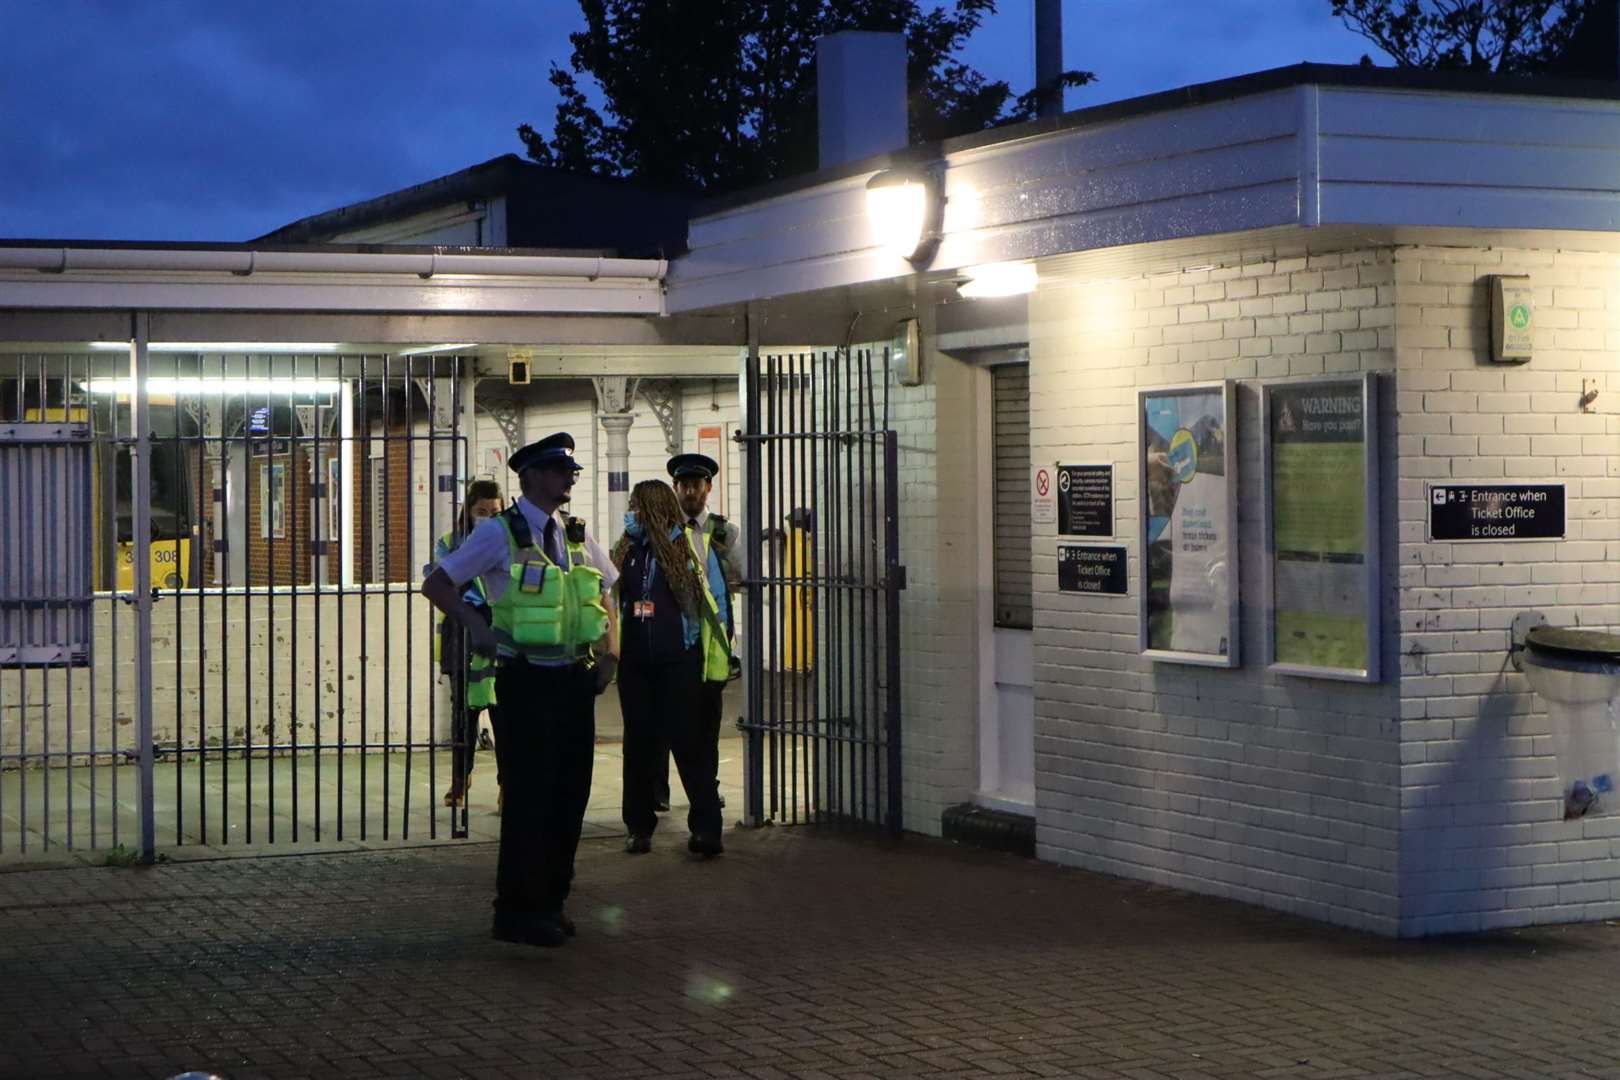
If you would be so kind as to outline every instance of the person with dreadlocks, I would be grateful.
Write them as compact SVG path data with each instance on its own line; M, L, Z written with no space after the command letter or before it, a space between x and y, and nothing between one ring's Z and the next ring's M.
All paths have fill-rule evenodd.
M730 672L730 647L715 594L724 595L724 574L712 546L700 550L672 489L660 480L640 482L631 492L624 533L610 556L620 575L614 589L620 617L621 643L618 685L624 721L623 820L627 830L625 849L630 854L648 853L658 821L655 809L656 772L661 762L661 742L666 739L688 798L689 851L708 858L722 853L722 819L715 773L706 766L700 735L704 682L726 682Z

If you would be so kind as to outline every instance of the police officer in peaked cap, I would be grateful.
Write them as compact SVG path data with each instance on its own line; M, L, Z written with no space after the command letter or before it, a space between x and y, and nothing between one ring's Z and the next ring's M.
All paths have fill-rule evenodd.
M720 468L717 460L699 453L683 453L669 458L667 468L689 528L704 557L711 547L718 559L724 579L724 596L716 589L716 597L733 647L736 639L735 596L744 576L740 529L725 518L708 510L707 503ZM699 744L703 747L710 771L718 780L718 738L722 723L724 683L704 682L698 714L702 725ZM667 806L669 790L668 749L661 758L665 766L658 774L661 784L659 803Z
M572 435L562 431L523 447L508 459L523 492L514 505L476 527L428 576L422 592L436 607L465 626L472 650L497 658L496 695L504 704L496 724L497 754L504 795L492 936L501 941L544 946L561 945L576 929L564 909L591 783L594 748L594 701L612 680L618 653L616 616L607 594L618 575L607 554L590 536L582 520L564 514L579 472ZM462 587L475 578L483 579L492 619L489 625L462 599Z

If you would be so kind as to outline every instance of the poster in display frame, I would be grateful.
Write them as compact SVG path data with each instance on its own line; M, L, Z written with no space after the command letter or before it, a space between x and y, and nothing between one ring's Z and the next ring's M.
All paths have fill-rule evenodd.
M1139 652L1150 660L1225 668L1240 666L1240 599L1235 381L1227 380L1140 390L1137 397L1139 592ZM1176 577L1178 552L1184 573Z
M1377 375L1370 373L1271 380L1261 385L1262 455L1262 492L1265 568L1263 586L1267 669L1278 674L1372 684L1381 679L1381 516L1380 512ZM1297 429L1306 425L1305 409L1289 407L1307 400L1306 394L1328 404L1316 413L1339 430L1314 437L1302 431L1283 439L1282 425ZM1294 610L1286 598L1306 590ZM1323 500L1336 492L1340 506L1323 505ZM1287 488L1286 472L1292 472L1297 491ZM1331 479L1336 468L1343 481L1336 488ZM1347 577L1359 566L1360 583ZM1299 531L1288 523L1291 514L1300 522ZM1331 631L1335 619L1341 626L1341 633ZM1292 583L1279 581L1285 569Z
M277 460L260 465L260 510L262 539L285 539L286 464Z
M328 540L332 542L341 541L341 489L342 479L341 456L334 455L327 460L328 468L327 505L326 514L328 522Z

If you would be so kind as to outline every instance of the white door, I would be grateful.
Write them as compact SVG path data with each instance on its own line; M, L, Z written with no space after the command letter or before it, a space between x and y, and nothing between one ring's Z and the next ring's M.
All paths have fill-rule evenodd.
M1022 350L1012 354L1025 362L1002 362L989 369L980 429L991 451L981 470L981 505L992 510L984 519L981 567L981 675L978 803L989 807L1030 814L1034 807L1034 701L1028 363Z

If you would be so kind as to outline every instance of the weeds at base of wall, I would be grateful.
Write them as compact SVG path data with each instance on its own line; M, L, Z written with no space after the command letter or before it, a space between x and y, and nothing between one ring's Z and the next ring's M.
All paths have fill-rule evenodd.
M159 853L149 862L136 850L119 843L107 851L99 864L104 867L128 868L167 863L171 860L167 854Z

